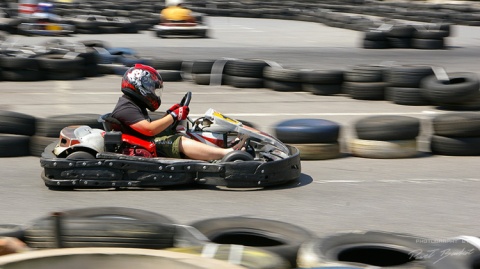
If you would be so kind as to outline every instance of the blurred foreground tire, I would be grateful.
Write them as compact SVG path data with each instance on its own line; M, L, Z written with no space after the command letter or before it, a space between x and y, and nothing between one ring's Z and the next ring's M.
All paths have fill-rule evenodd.
M301 227L288 223L260 218L238 217L226 217L224 218L216 218L203 220L196 222L190 225L205 235L210 241L220 244L232 244L256 247L275 253L286 259L290 263L292 267L296 267L297 252L302 243L317 236L310 231Z

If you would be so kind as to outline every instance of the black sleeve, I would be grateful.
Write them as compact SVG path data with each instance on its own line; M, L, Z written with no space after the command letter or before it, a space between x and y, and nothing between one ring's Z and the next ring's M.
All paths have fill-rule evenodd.
M143 114L141 109L137 106L130 102L119 102L112 113L112 116L124 124L128 126L134 124L143 120L148 120L148 115L147 117Z

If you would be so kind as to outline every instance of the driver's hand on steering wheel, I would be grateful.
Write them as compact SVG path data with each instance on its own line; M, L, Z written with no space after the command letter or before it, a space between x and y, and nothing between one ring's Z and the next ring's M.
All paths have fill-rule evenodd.
M167 110L167 113L171 115L173 117L174 121L179 121L187 119L189 112L189 107L187 106L180 106L174 110L169 112Z

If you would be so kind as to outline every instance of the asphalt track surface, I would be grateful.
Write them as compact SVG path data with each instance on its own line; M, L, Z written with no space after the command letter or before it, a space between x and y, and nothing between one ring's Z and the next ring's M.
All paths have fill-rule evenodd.
M99 206L121 206L153 211L166 215L183 224L207 218L242 215L272 219L293 223L311 230L321 237L348 230L378 230L407 233L434 238L444 238L462 235L479 235L480 231L475 220L480 212L477 189L480 185L478 166L479 157L461 157L433 156L426 152L417 158L383 160L354 157L346 153L344 157L331 160L302 162L302 176L297 183L261 190L228 190L211 187L179 187L157 190L109 191L105 190L60 192L47 189L40 177L41 168L37 157L6 158L0 159L0 224L25 224L51 212L68 209ZM331 28L316 23L273 20L213 17L208 19L213 32L210 39L177 38L161 39L147 31L137 34L103 35L78 35L64 38L71 41L96 39L107 41L111 46L135 48L140 55L186 60L232 58L270 60L291 68L342 69L355 64L386 63L390 62L440 65L450 72L463 71L480 73L480 42L479 27L454 27L453 35L447 39L448 50L424 50L404 49L366 50L359 47L363 34L350 30ZM446 113L431 106L399 106L386 101L362 101L343 96L315 96L305 92L287 93L264 89L240 89L227 86L203 86L185 82L166 82L163 103L167 106L180 100L186 91L192 91L191 117L201 116L210 106L227 115L255 123L261 130L272 132L274 124L287 119L302 118L315 118L336 121L342 125L341 143L345 143L352 134L350 127L354 121L365 116L389 114L414 116L422 119L424 131L419 139L421 149L428 151L429 119L437 113ZM53 115L84 113L105 113L111 111L119 96L120 76L104 76L75 81L1 82L0 108L41 117ZM11 40L23 44L38 44L48 38L13 36Z

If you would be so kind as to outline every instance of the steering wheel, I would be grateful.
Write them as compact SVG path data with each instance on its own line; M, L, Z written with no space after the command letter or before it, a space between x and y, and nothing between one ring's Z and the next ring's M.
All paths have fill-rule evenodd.
M189 106L191 100L192 94L190 91L186 93L179 104L181 105L179 106Z
M192 93L190 91L186 93L182 99L179 104L181 106L189 106L192 97ZM171 130L173 130L175 131L178 125L179 121L177 121L171 126ZM188 117L187 118L188 120Z

